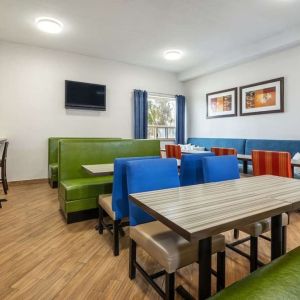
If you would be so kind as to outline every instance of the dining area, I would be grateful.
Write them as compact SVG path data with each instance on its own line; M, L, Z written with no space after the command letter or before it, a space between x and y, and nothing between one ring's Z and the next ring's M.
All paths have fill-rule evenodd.
M292 178L292 167L290 155L273 151L257 152L253 149L252 157L253 175L242 176L237 151L232 148L213 147L208 150L201 149L183 150L180 156L176 155L177 145L172 145L174 149L165 149L160 156L147 156L116 158L113 164L82 165L84 171L95 176L114 174L112 194L99 195L99 222L96 228L101 236L107 231L112 235L112 255L116 257L124 250L120 245L121 239L129 239L128 274L130 280L135 281L137 276L141 276L156 292L162 299L207 299L211 297L218 299L237 299L247 294L253 299L265 299L277 295L279 286L284 292L281 298L299 293L299 288L294 288L299 277L292 272L299 264L299 248L287 253L287 245L288 228L291 221L289 214L300 209L300 185L297 179ZM248 260L248 276L228 287L226 285L226 261L234 253ZM183 285L176 285L176 274L180 269L193 264L198 264L197 292L192 295ZM136 248L141 249L161 266L161 270L155 273L149 274L139 261L139 253ZM261 240L268 243L269 252L267 265L260 260L259 245ZM283 287L282 275L288 273L289 284L294 287L290 289ZM249 242L249 253L240 250L237 246ZM157 278L164 278L164 288L157 284ZM269 288L274 283L278 284L276 292ZM228 239L226 232L232 232L233 241ZM257 282L257 289L253 289L252 282ZM240 233L246 237L239 240ZM216 255L216 264L211 262ZM292 264L290 256L295 256ZM231 272L235 272L233 264ZM212 291L218 292L212 296Z

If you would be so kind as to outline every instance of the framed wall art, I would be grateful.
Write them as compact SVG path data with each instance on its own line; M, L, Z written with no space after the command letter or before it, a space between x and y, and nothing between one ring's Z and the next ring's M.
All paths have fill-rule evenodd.
M231 88L233 89L224 90L212 93L210 93L206 95L207 103L207 117L208 119L212 118L216 118L227 117L237 116L237 88Z
M284 112L284 78L283 77L279 78L244 86L240 87L240 115L242 116L259 114L274 113Z

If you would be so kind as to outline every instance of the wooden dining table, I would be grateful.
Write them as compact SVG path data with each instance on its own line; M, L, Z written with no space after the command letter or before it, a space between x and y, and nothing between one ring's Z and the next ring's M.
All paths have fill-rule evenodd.
M89 174L95 176L100 176L113 175L114 173L114 164L112 163L108 163L110 164L100 164L86 165L82 165L82 168ZM177 159L177 166L180 167L181 163L181 159Z
M181 152L183 154L196 154L207 153L211 153L211 151L204 150L194 149L189 149L191 150L186 149L182 149ZM167 151L163 148L159 151L165 152Z
M300 185L299 180L266 175L214 183L204 184L132 194L128 197L138 206L190 242L198 242L199 281L198 298L205 299L211 296L211 272L212 236L267 218L271 218L271 260L283 255L282 242L282 213L292 211L300 208ZM178 287L177 292L188 294L182 287Z
M114 165L113 163L109 163L107 164L100 164L86 165L82 165L82 167L85 171L91 175L96 176L101 176L112 175L114 172Z

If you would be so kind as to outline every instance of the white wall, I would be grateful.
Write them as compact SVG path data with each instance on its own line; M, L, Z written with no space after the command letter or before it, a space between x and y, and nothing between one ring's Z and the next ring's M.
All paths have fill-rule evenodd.
M300 46L278 53L244 64L222 71L204 76L190 81L185 82L184 86L188 104L188 137L223 137L275 139L300 139ZM206 93L213 92L234 87L237 87L275 78L285 76L285 113L267 114L261 115L213 119L206 119Z
M102 60L85 56L10 43L0 42L0 137L5 137L9 139L10 143L8 154L8 180L23 180L47 177L47 137L54 136L117 137L128 138L133 138L133 120L132 91L136 88L155 92L175 94L183 92L182 84L177 81L175 74L106 60ZM64 83L66 79L71 80L103 84L107 85L107 112L102 112L75 110L65 110L64 105Z

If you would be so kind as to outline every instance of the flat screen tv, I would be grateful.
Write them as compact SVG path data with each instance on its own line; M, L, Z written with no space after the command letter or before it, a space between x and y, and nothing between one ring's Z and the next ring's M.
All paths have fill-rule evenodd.
M106 110L106 86L102 85L87 83L71 81L65 80L65 108L78 109L84 109L104 111Z

